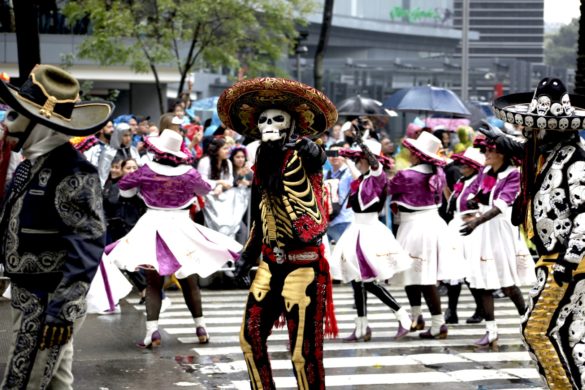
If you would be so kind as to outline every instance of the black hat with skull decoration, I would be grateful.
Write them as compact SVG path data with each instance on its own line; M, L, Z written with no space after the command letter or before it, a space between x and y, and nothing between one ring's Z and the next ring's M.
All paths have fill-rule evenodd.
M222 122L239 133L247 136L265 141L289 138L293 132L300 137L315 137L322 133L333 125L337 119L337 111L335 105L321 92L314 88L297 81L280 78L263 77L238 82L223 92L218 101L218 115Z
M585 96L569 94L561 80L554 78L544 78L539 83L534 93L530 92L505 95L495 100L493 104L496 117L511 124L520 125L529 129L559 131L575 131L585 129Z

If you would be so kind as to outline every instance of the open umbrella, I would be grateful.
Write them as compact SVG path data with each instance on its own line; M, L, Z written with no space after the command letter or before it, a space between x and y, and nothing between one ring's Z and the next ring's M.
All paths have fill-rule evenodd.
M389 116L382 104L382 103L376 100L358 95L343 100L337 104L338 116L382 116L386 117Z
M472 115L463 103L454 92L448 89L429 86L419 86L400 90L391 95L384 101L383 106L388 109L400 111L410 111L430 113L438 113L451 116L468 117Z

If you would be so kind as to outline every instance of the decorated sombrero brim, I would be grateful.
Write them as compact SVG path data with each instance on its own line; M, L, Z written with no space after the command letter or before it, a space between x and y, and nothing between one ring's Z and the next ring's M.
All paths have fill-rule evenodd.
M334 125L337 119L337 111L335 106L323 93L312 87L293 80L278 78L264 77L240 81L224 91L219 98L217 107L220 120L228 127L241 134L259 139L261 135L257 125L260 114L267 109L280 109L289 113L295 121L296 130L300 136L315 137Z
M363 151L352 148L340 148L339 151L339 156L349 158L353 160L356 159L367 158ZM394 166L394 160L386 156L379 154L374 153L375 156L379 163L380 163L387 169L392 169Z
M72 136L85 136L93 134L103 127L110 118L114 110L114 105L110 102L98 100L94 101L79 101L76 89L77 82L71 75L59 68L49 65L37 65L20 88L14 86L0 80L0 100L16 111L35 121L61 133ZM61 92L65 95L71 93L68 98L53 95L54 91Z
M505 122L529 128L560 131L572 131L585 129L585 96L569 94L570 102L573 108L572 115L567 115L563 112L558 115L554 115L551 109L546 115L539 115L537 112L531 111L531 103L534 97L534 93L529 92L506 95L496 99L493 104L494 108L495 116Z
M451 159L462 164L468 165L476 170L480 169L484 166L485 162L485 157L478 148L468 148L464 153L458 153L451 155Z
M412 153L425 162L438 166L445 166L448 162L440 155L441 149L441 141L436 137L427 132L422 132L417 139L409 138L403 138L402 144Z

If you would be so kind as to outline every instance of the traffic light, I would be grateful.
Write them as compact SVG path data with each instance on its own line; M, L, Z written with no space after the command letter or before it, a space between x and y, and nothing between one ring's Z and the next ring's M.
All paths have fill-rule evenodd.
M294 52L296 55L303 54L308 52L308 47L302 43L307 40L309 33L307 30L299 30L298 33L297 38L296 36L294 40L295 42L294 48Z

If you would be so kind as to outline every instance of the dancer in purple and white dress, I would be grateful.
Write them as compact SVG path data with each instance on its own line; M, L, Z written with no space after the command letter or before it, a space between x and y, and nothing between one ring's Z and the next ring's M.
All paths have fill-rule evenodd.
M472 261L480 256L479 252L481 236L480 230L476 230L469 236L461 237L460 230L463 223L477 215L477 210L469 209L467 201L475 196L473 184L486 159L479 149L470 147L461 154L454 154L450 157L458 164L461 175L454 185L453 191L450 195L447 204L447 214L453 216L448 225L451 233L461 244L460 248L464 259L465 274L468 274L469 265ZM445 320L447 324L458 324L457 307L463 280L453 281L448 285L449 291L448 309L445 313ZM465 322L470 323L482 322L483 318L478 290L470 288L476 304L475 313Z
M425 329L421 306L421 295L423 295L432 317L432 325L427 331L419 334L423 339L446 338L448 331L442 314L440 297L436 284L438 280L462 279L464 276L461 252L458 248L459 243L449 233L446 222L438 215L438 208L442 201L442 194L446 181L441 167L445 165L443 158L438 154L441 148L441 141L430 133L422 132L417 139L405 139L402 144L411 151L410 159L412 164L410 168L400 171L388 183L388 193L392 195L392 207L398 210L399 227L396 238L412 259L410 268L394 277L395 283L404 285L410 305L413 320L410 331Z
M197 194L205 194L211 190L210 185L202 179L199 173L188 164L189 156L179 150L183 139L178 133L167 129L158 137L149 137L145 141L148 150L154 154L154 160L147 162L135 172L127 175L118 183L122 195L131 195L137 191L148 207L146 212L131 231L124 237L107 249L109 258L120 268L133 271L143 267L147 277L146 310L147 314L146 337L138 345L143 348L160 345L160 334L158 330L158 321L161 305L161 295L164 276L174 274L179 281L187 305L195 321L196 333L200 343L207 343L209 339L202 314L201 299L198 283L198 276L206 277L220 269L225 262L236 259L242 247L239 243L219 233L195 223L189 218L189 207L196 199Z
M357 312L356 327L352 334L343 340L348 341L371 340L371 330L368 326L366 292L371 292L390 308L394 312L399 323L396 339L404 337L409 331L411 321L408 313L384 287L377 282L393 278L395 273L405 270L410 266L410 258L397 241L391 231L378 220L379 213L385 205L386 196L387 177L383 170L383 163L391 167L392 161L380 155L381 149L380 143L370 140L362 141L358 136L358 145L362 151L341 149L339 154L357 160L357 167L363 174L351 183L348 205L353 209L355 219L343 233L335 247L330 260L330 269L332 278L352 283Z
M471 191L475 192L474 198L468 200L468 205L477 208L478 215L465 222L460 231L463 235L468 235L481 227L480 254L471 261L467 280L472 288L480 290L482 306L486 322L486 334L474 344L481 347L496 347L498 336L494 313L494 299L492 294L494 290L500 289L512 300L521 316L526 312L526 305L519 286L532 285L536 280L534 269L534 263L526 245L520 236L518 228L511 224L511 208L520 191L520 171L512 165L512 156L509 152L489 141L481 142L485 137L479 136L473 143L478 145L485 155L485 167L473 183Z

